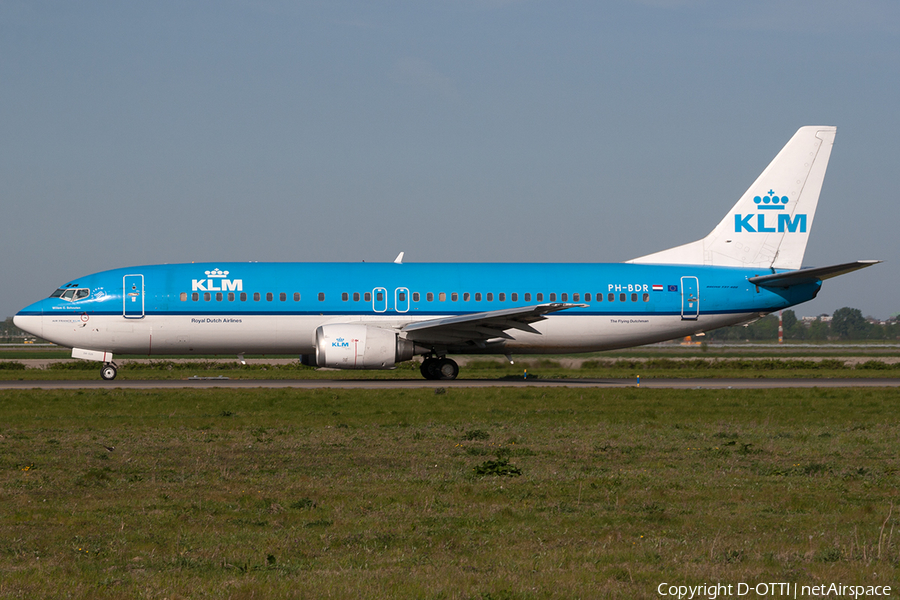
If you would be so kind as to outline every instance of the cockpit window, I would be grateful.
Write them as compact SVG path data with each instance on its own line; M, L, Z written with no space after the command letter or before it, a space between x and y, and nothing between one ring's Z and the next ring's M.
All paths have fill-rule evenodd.
M54 291L49 298L60 298L71 301L76 301L90 296L90 289L86 288L61 288Z

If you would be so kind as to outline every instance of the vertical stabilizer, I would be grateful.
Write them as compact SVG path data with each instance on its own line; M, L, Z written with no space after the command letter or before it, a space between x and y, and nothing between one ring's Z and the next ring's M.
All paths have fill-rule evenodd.
M803 258L836 132L836 127L820 126L809 126L800 128L714 230L705 239L634 259L631 263L698 264L721 266L739 266L781 269L800 269Z

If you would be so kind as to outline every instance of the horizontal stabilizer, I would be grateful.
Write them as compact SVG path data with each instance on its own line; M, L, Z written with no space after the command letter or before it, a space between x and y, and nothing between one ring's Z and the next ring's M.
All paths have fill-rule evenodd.
M802 269L749 278L750 283L765 287L777 287L784 288L796 285L815 282L845 274L880 263L880 260L862 260L854 262L823 267Z

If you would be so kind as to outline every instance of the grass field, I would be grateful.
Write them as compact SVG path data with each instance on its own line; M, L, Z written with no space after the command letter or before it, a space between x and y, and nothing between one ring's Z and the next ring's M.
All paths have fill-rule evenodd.
M0 394L0 598L448 598L481 599L582 598L658 598L658 584L787 582L892 585L900 579L900 507L898 501L900 390L692 390L440 389L337 392L333 390L33 391Z

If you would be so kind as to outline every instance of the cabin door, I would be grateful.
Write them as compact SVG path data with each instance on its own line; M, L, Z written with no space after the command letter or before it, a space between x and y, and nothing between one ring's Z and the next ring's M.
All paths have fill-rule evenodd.
M399 313L403 313L408 312L410 303L409 296L409 288L401 287L395 289L395 297L394 310Z
M698 278L694 276L685 276L681 278L682 298L682 320L697 320L699 315L699 289Z
M123 276L123 317L130 319L140 319L144 317L145 296L144 289L144 279L142 274L131 274Z
M383 287L377 287L373 289L372 295L373 311L379 313L384 313L387 309L387 290Z

